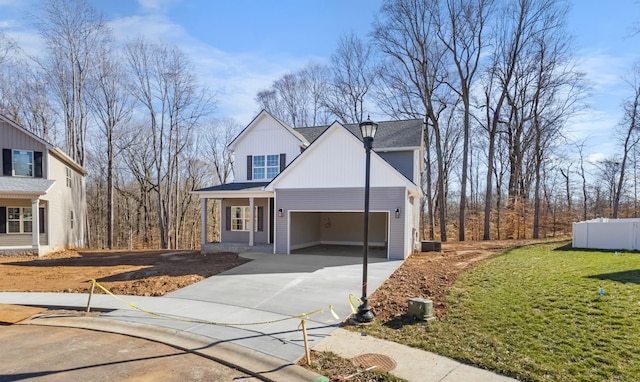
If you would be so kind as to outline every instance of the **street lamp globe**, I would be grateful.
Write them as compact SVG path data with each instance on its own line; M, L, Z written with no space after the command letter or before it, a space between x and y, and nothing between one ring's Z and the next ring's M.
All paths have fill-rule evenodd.
M372 139L374 138L377 131L378 125L378 124L370 120L370 116L366 121L362 121L359 125L363 139L364 140Z

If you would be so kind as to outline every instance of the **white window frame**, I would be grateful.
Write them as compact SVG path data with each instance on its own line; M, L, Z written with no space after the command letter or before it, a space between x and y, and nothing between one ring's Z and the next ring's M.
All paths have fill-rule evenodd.
M231 231L244 232L249 232L249 227L250 212L249 210L250 206L231 206ZM258 232L258 206L254 206L254 232ZM239 208L240 212L240 217L236 217L236 212Z
M12 175L18 177L34 177L34 152L30 150L26 150L12 149ZM29 154L30 162L26 164L30 173L26 175L24 174L16 174L16 154Z
M70 229L74 229L74 211L72 210L70 210Z
M33 216L31 207L7 207L7 228L6 230L7 234L16 234L33 233ZM19 231L12 230L11 223L18 222ZM18 209L18 218L11 218L12 210ZM25 224L31 223L31 230L26 230ZM28 217L26 213L27 209L30 212Z
M280 170L280 154L270 154L268 155L254 155L252 158L252 179L272 179L279 174ZM261 159L262 165L257 165L256 161ZM259 176L256 171L261 172L263 176Z
M72 173L70 168L68 167L66 167L66 184L68 188L71 188L72 180Z

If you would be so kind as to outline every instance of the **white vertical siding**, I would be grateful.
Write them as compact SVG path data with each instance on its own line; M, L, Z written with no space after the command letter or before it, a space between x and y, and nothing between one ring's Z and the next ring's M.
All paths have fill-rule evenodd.
M47 149L46 145L29 134L14 126L0 119L0 149L18 149L36 151L40 151L44 153ZM46 167L44 162L43 165L43 171ZM46 160L43 157L43 162Z
M363 187L365 180L365 151L362 144L355 136L338 124L334 124L320 137L311 145L299 160L292 164L285 174L274 181L274 187L279 189L288 188L328 188L351 187ZM371 158L371 187L406 187L409 182L388 163L372 151Z
M243 182L247 181L247 155L263 155L286 154L287 165L300 154L302 142L276 120L268 114L263 114L247 128L251 131L246 131L234 145L234 168L235 182ZM258 179L257 181L264 181L264 179Z
M71 169L72 180L71 187L67 187L67 165L50 153L47 155L50 165L47 178L56 181L48 193L41 198L48 201L48 208L47 229L49 233L49 243L51 250L67 247L81 247L85 245L84 240L86 233L86 199L84 177L73 169ZM73 211L74 219L74 225L71 229L71 211Z

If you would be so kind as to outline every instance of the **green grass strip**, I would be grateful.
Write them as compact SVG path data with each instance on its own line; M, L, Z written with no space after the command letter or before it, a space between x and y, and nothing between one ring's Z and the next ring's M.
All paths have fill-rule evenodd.
M462 275L446 297L450 312L443 321L400 326L376 324L368 328L370 334L437 353L525 381L640 381L640 254L627 252L574 250L567 245L553 243L529 246L509 251L484 262L472 270Z

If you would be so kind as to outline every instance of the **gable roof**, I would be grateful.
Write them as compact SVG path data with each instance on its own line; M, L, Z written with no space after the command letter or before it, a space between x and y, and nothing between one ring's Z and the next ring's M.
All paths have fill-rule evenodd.
M65 164L84 176L88 175L87 170L83 168L83 167L61 150L52 144L36 135L2 114L0 114L0 120L5 122L9 125L13 127L17 130L44 145L49 152L54 156Z
M246 135L257 123L257 121L266 116L267 116L273 119L287 131L293 135L297 139L298 139L303 146L307 147L310 143L304 136L275 116L264 109L229 143L228 147L233 151L234 145Z
M37 141L47 147L47 149L50 149L54 147L52 144L41 138L36 135L30 131L18 124L14 121L7 117L2 114L0 114L0 119L24 134Z
M303 184L306 188L361 187L360 177L364 172L364 150L358 136L338 122L334 122L317 137L308 148L297 157L263 189L267 191L274 191L278 186L288 188L287 183L292 183L290 178L295 177L296 188ZM371 179L371 187L403 186L412 194L421 195L420 188L381 157L374 150L371 154L371 173L375 175ZM351 160L357 157L363 160ZM305 166L313 169L304 169Z
M378 127L373 144L373 149L385 149L412 148L421 147L423 136L423 121L419 119L411 119L413 120L388 121L378 122ZM325 131L330 127L328 126L318 126L314 127L307 127L295 128L294 130L302 135L310 142L314 141ZM359 124L346 124L341 126L343 126L361 141L362 141Z

